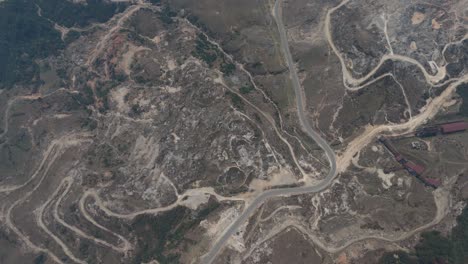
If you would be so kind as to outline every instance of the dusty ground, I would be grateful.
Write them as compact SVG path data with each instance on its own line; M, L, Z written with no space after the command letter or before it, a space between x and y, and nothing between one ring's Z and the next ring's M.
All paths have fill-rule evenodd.
M268 189L314 184L324 178L330 167L322 150L302 131L298 121L295 96L279 39L277 24L272 12L275 1L176 1L128 2L128 8L107 21L82 28L54 25L65 40L69 34L77 34L59 54L39 61L39 82L0 91L0 263L196 263L257 195ZM422 139L402 136L423 125L463 119L459 112L461 99L455 93L458 86L467 82L465 1L449 2L328 1L284 1L281 6L292 52L306 100L306 113L314 127L336 149L338 174L331 185L323 192L270 199L257 210L227 242L215 263L375 263L385 250L410 249L423 230L449 230L468 196L467 152L468 132ZM440 179L443 184L439 189L430 188L401 168L377 139L382 134L399 137L392 139L402 154L428 167L423 176Z
M1 91L2 107L0 141L0 172L1 221L6 233L1 239L6 248L14 248L11 254L1 256L6 263L23 262L35 257L39 263L86 263L98 258L102 263L179 262L187 263L208 250L209 244L239 213L246 201L262 190L285 184L298 184L323 177L319 171L327 169L321 151L303 143L291 127L287 128L277 106L251 75L248 63L239 60L198 25L163 6L140 2L131 6L105 23L95 24L83 29L57 26L65 39L73 30L80 33L59 55L41 61L40 85L32 90L19 88ZM145 232L145 227L154 233L155 248L144 250L152 241ZM161 219L162 227L145 224L154 215Z

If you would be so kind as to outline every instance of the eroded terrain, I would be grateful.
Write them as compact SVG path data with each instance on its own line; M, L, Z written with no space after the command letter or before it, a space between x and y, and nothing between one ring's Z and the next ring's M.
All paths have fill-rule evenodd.
M414 249L422 232L434 230L449 234L468 199L467 156L468 132L442 133L428 137L416 137L416 131L448 122L468 121L467 72L467 1L368 1L252 0L233 1L78 1L59 3L64 13L54 12L54 0L40 0L24 9L57 44L45 54L32 55L31 48L18 46L18 54L23 52L22 61L7 61L19 69L0 76L0 263L375 263L388 251ZM380 140L386 136L399 154L425 168L415 176ZM39 47L44 39L28 33ZM433 179L441 184L430 187L424 179ZM0 9L12 8L7 0ZM76 7L77 16L67 12ZM32 67L20 69L29 62Z

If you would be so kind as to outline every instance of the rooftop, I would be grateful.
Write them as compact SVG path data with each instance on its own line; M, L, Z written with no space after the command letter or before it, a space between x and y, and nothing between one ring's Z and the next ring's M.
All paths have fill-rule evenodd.
M444 124L440 126L442 130L443 133L451 133L461 131L468 129L468 123L466 122L456 122L452 123Z
M411 170L420 175L424 172L425 168L424 166L423 168L423 166L410 161L404 164L406 168Z

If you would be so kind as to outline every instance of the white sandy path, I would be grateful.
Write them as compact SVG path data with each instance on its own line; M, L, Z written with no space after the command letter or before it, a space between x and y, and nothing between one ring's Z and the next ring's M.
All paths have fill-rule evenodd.
M31 196L39 187L48 174L50 167L54 163L55 159L61 155L63 150L67 148L80 145L86 142L90 142L90 140L86 138L88 134L81 134L79 135L74 135L67 137L61 138L57 144L58 148L54 152L50 160L45 167L44 171L39 181L32 190L26 193L22 197L17 200L7 209L5 217L5 222L6 226L14 232L25 244L29 248L36 252L43 252L52 258L55 262L59 263L63 263L55 254L46 248L42 248L36 245L25 235L17 228L12 219L11 213L16 206L28 200ZM36 172L36 175L39 171L39 168ZM24 185L23 187L29 183L30 181Z
M387 125L373 126L369 125L365 127L364 131L349 143L344 152L337 156L337 162L338 172L344 172L349 166L353 156L370 143L380 134L388 131L393 135L397 135L412 131L435 116L447 101L451 100L452 97L458 86L464 83L468 82L468 75L465 75L464 77L448 86L442 93L427 104L425 110L420 114L415 116L408 122L400 124Z
M123 239L123 246L119 247L113 245L101 239L99 239L87 234L74 226L70 225L64 221L61 217L59 213L59 207L63 199L67 194L70 190L73 183L73 178L67 176L62 182L62 184L66 184L65 190L56 201L53 211L54 218L62 225L66 227L78 235L84 238L92 241L98 244L112 249L115 251L127 254L127 252L133 248L129 241ZM122 239L118 236L121 241Z
M51 231L48 228L45 224L43 220L43 216L45 208L47 207L58 194L62 189L63 185L69 183L71 178L69 177L65 177L60 184L54 192L43 205L39 207L35 213L36 215L36 221L41 229L49 235L62 249L65 254L66 255L72 260L77 263L82 264L86 264L86 262L82 260L77 258L71 251L65 243Z
M178 206L185 206L189 208L194 204L190 200L192 196L197 200L201 196L207 195L211 195L215 196L218 201L236 201L247 202L249 197L225 197L220 195L216 193L212 187L203 187L205 188L190 189L178 196L177 201L170 205L163 207L148 209L143 210L127 214L123 214L114 212L107 208L106 204L100 197L96 190L87 190L80 200L80 209L82 213L88 215L89 218L92 219L86 211L85 202L88 197L92 197L95 201L96 205L105 213L109 216L124 219L131 220L139 215L146 214L159 214L157 213L168 211ZM94 224L96 222L93 220Z

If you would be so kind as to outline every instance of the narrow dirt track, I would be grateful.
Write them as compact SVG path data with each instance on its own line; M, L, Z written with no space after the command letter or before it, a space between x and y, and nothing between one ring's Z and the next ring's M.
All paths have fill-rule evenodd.
M438 97L432 100L421 114L413 117L406 123L393 125L384 125L375 127L369 126L357 138L353 139L342 153L338 156L336 162L334 152L327 143L311 127L304 113L303 100L303 92L289 48L286 31L282 21L281 8L281 0L276 0L273 13L275 19L280 33L282 49L288 64L293 85L295 90L297 109L301 125L306 133L318 143L325 151L330 162L331 169L325 180L315 186L302 187L296 188L288 188L266 191L257 197L225 231L216 241L207 254L202 257L202 263L211 263L216 257L228 240L261 204L272 197L308 193L319 192L327 188L337 174L346 170L350 164L352 157L367 145L380 134L387 132L394 135L412 130L434 116L448 99L449 100L457 86L468 81L468 75L454 82ZM353 90L357 90L366 87L369 83L365 84L377 71L385 61L390 60L406 62L417 66L423 73L428 83L434 85L440 82L446 75L444 67L440 68L436 75L430 75L418 61L408 57L391 53L383 56L377 66L364 77L358 79L354 78L348 70L341 55L332 40L330 28L331 15L335 11L347 3L350 0L345 0L337 6L329 10L327 13L325 24L325 33L331 47L340 61L342 66L343 80L346 89ZM409 233L400 239L410 236L439 222L443 217L438 213L433 221ZM384 240L389 240L382 237L373 237L369 236L350 241L347 243L346 247L358 241L372 238ZM339 250L345 247L342 247L335 250ZM316 243L322 243L317 240Z

